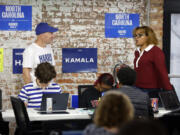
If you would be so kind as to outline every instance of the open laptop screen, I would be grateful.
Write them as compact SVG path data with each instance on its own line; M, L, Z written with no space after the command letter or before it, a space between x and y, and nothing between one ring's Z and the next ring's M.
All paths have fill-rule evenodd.
M41 109L39 110L44 111L46 111L46 102L47 100L45 99L50 98L52 98L52 111L62 110L66 110L67 108L68 103L69 93L64 93L60 94L54 93L44 93L42 98Z

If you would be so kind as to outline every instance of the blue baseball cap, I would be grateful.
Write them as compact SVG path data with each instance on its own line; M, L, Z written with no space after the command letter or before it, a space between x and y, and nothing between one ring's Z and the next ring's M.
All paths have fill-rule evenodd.
M49 25L47 24L49 23L42 22L38 24L35 30L36 34L37 35L38 35L48 32L57 32L58 30L58 28L55 28Z

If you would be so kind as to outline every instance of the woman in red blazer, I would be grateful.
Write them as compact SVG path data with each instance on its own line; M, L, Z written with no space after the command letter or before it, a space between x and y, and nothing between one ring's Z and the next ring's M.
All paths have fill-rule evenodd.
M133 30L133 35L135 43L137 47L137 48L135 52L134 64L134 68L137 73L137 77L135 85L140 88L149 93L150 97L158 97L158 92L162 90L163 89L168 90L172 90L173 88L169 81L168 74L165 63L165 57L163 52L158 46L157 48L158 41L154 32L150 27L146 26L140 26L142 27L138 27Z

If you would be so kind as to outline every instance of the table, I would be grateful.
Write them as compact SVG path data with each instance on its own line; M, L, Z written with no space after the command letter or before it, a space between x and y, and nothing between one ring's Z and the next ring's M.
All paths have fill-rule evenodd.
M154 113L154 117L157 118L164 116L163 115L171 112L171 110L167 110L164 108L158 108L159 112L158 113Z
M67 109L67 112L69 112L69 114L40 114L36 111L38 110L31 109L27 109L30 121L44 121L43 125L43 129L48 132L48 130L51 131L49 130L55 129L55 130L60 128L61 126L61 130L70 130L68 129L75 130L83 130L86 126L88 124L91 122L91 116L89 116L93 114L93 111L91 110L85 110L82 108L78 108L74 109ZM7 110L3 112L2 113L2 114L4 121L12 122L14 121L15 123L15 118L13 110ZM165 114L172 112L163 108L159 108L159 112L154 114L154 117L158 119L159 118Z
M74 109L67 109L67 112L69 112L69 114L41 114L37 112L39 111L32 109L27 109L27 110L29 117L30 121L41 121L56 120L60 120L58 121L63 120L90 120L91 118L90 114L91 115L93 114L93 110L86 110L82 108L78 108ZM12 110L7 110L3 112L2 113L2 114L4 121L15 121L15 118L13 110L11 109Z
M92 122L91 117L92 113L93 115L93 110L89 110L81 108L76 108L78 109L67 109L67 112L69 112L69 114L41 114L37 112L39 111L32 109L27 109L30 121L36 121L40 122L41 120L43 131L48 133L49 132L53 130L56 131L63 130L61 131L72 130L83 130L88 124ZM13 109L2 112L2 114L4 121L13 122L11 123L15 122L15 118L13 110L11 110Z
M91 118L90 114L91 115L93 114L93 110L86 110L82 108L78 108L74 109L67 109L67 112L69 112L69 114L41 114L37 112L39 111L32 109L27 109L27 110L29 117L30 121L40 121L57 120L90 120ZM2 114L4 121L15 121L15 118L13 110L11 109L12 110L7 110L3 112L2 113ZM154 114L154 117L157 118L163 116L163 115L168 113L172 111L168 110L163 109L165 108L159 108L159 112Z

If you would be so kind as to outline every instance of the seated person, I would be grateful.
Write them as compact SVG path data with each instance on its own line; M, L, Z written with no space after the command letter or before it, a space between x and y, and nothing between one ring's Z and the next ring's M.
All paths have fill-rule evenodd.
M51 82L56 76L56 72L54 66L47 62L39 64L35 70L36 81L33 82L25 85L21 90L19 95L18 95L20 99L24 101L25 105L29 108L40 108L42 100L42 97L43 93L55 93L60 94L61 92L61 88L58 84Z
M127 66L120 68L117 74L117 75L119 82L119 88L115 90L117 90L126 94L130 99L135 109L135 116L140 118L141 117L149 117L153 116L152 108L151 105L150 100L148 94L133 86L135 82L136 78L136 71Z
M87 88L82 94L82 107L88 108L92 108L93 107L91 103L91 101L96 100L97 100L101 97L104 92L112 88L113 86L114 80L112 75L108 73L104 73L100 75L94 84L94 86L90 88Z
M83 133L83 135L114 135L118 133L122 125L133 119L134 113L133 106L129 98L124 94L118 91L108 91L102 98L98 106L97 106L93 120L94 124L91 124L87 126Z

